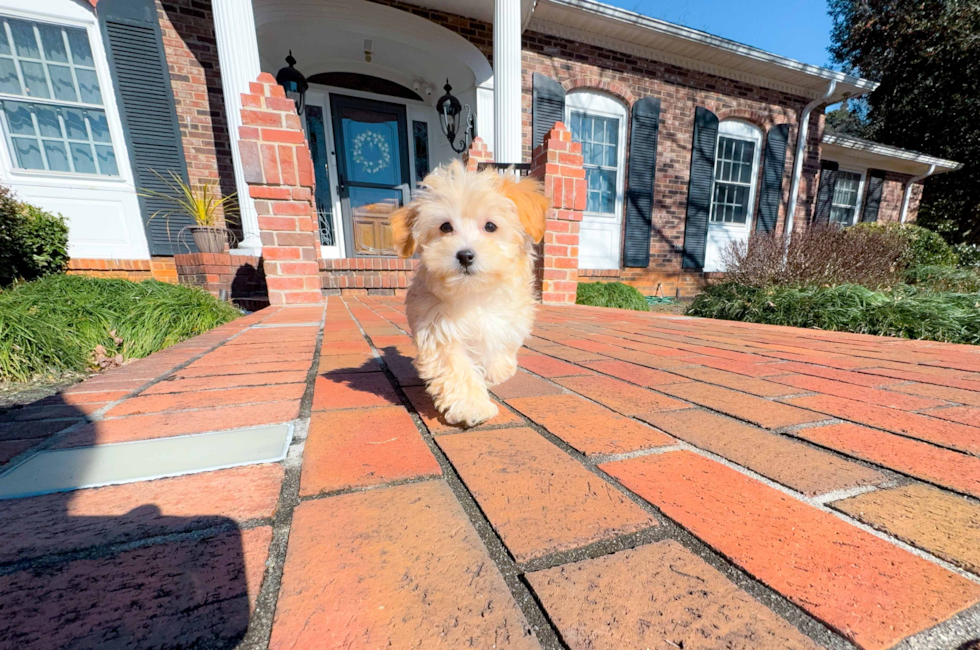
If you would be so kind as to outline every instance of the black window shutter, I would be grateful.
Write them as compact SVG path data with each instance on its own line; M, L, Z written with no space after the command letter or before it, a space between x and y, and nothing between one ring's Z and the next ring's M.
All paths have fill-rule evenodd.
M635 102L632 108L627 181L624 246L623 267L647 268L650 260L650 243L660 108L660 98L646 97Z
M702 107L697 107L695 113L687 211L686 216L683 260L682 267L686 269L702 269L704 265L708 222L710 210L715 158L719 120L714 113Z
M565 90L557 81L539 73L534 73L532 84L532 150L542 144L545 137L557 121L564 121L565 95Z
M868 186L864 207L861 218L861 222L876 222L882 198L883 189L885 178L885 172L882 170L870 170L868 176L867 182Z
M839 166L836 162L823 160L821 164L820 180L818 188L817 198L814 216L814 223L829 224L829 220Z
M763 172L763 176L756 227L758 232L772 232L776 227L779 207L782 196L782 183L785 165L785 157L789 133L789 124L781 124L771 127L767 136Z
M165 192L170 189L157 175L169 180L173 172L187 183L187 172L168 68L154 0L101 0L97 7L127 144L137 190L141 192L148 190ZM140 196L139 200L151 255L167 256L196 249L188 233L180 234L181 229L195 224L190 216L174 211L171 204L159 198Z

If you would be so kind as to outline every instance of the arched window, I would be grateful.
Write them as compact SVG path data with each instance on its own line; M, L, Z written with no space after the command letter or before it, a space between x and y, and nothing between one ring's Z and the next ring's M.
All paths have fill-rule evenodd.
M587 203L580 229L579 268L594 269L616 269L620 267L622 231L627 113L625 105L608 95L584 90L570 92L566 97L566 122L570 127L574 141L581 143L587 188Z
M758 171L762 141L762 133L759 128L747 122L739 120L725 120L719 124L715 161L714 182L711 207L710 222L714 224L733 226L747 226L751 223L757 185Z

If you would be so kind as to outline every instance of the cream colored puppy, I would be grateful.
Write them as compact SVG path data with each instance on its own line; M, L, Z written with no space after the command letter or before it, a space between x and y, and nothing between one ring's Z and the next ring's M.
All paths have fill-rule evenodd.
M392 227L396 249L402 257L410 257L417 249L422 263L406 296L407 316L418 351L415 367L435 405L449 423L472 427L495 416L498 411L486 388L510 379L517 370L517 352L532 329L536 299L534 287L535 244L543 238L548 200L541 194L539 182L529 179L520 180L491 171L467 172L458 160L427 175L414 202L393 214Z

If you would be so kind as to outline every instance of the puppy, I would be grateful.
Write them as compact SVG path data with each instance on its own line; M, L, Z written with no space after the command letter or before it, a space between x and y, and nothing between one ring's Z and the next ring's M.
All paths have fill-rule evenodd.
M498 411L486 388L510 379L517 370L517 353L533 326L535 303L535 244L541 241L545 228L545 215L549 205L537 181L499 174L495 171L469 172L456 160L428 175L414 201L393 214L391 225L396 251L403 257L411 257L417 249L422 263L406 296L407 316L418 351L414 364L436 406L448 423L471 427L494 417Z

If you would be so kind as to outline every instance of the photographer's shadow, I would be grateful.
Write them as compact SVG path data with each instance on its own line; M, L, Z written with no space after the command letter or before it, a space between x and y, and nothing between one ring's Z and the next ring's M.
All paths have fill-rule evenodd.
M180 648L227 648L235 646L247 632L250 616L249 586L254 600L264 568L261 558L246 567L245 546L267 549L272 536L270 527L241 531L236 520L207 512L228 509L215 507L221 499L203 496L222 489L222 484L201 474L0 501L0 648L50 650L58 648L113 650ZM37 431L45 417L30 406L0 414L0 429L8 440L22 431ZM73 446L94 445L97 425L83 423L72 434ZM44 410L61 418L71 417L72 408L64 398L47 398ZM17 459L0 467L1 473L20 463ZM84 418L83 407L75 408L75 418Z

